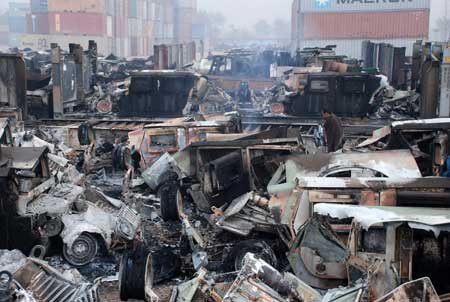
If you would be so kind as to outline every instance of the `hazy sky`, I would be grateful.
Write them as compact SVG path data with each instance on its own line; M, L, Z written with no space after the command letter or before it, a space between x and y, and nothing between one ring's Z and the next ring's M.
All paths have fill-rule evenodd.
M291 8L292 0L198 0L198 8L201 9L213 12L222 12L229 24L233 24L237 26L251 26L261 19L271 22L277 18L281 18L290 21L291 17Z

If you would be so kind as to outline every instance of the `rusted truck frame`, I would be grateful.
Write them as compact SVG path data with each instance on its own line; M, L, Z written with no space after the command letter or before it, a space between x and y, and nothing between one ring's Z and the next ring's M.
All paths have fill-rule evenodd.
M136 130L129 133L129 148L138 150L141 156L141 167L146 168L150 167L160 156L166 153L173 154L194 143L206 140L208 134L220 134L241 133L241 128L240 121L233 117L218 117L214 116L202 121L196 121L191 118L180 118L169 120L164 123L158 124L151 124L147 125L142 129Z

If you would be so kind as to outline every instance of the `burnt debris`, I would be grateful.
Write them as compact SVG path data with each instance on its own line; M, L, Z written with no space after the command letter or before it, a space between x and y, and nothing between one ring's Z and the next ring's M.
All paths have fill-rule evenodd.
M327 302L336 301L448 301L450 200L449 111L441 76L448 64L448 49L435 44L416 43L413 58L406 58L404 48L364 41L363 62L337 54L334 46L298 50L294 54L278 49L227 49L196 60L195 44L155 45L153 56L126 58L100 54L93 40L86 49L79 45L54 45L47 51L26 50L0 55L0 301L108 301L131 300L184 302L279 301ZM327 136L322 117L324 110L340 119L344 136L337 152L327 153Z

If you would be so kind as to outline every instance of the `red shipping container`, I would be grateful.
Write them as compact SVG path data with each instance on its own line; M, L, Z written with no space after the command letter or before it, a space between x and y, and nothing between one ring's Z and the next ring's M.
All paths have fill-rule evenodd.
M125 19L122 17L118 16L114 16L113 19L113 37L120 38L122 38L126 36L127 29L126 26Z
M429 30L429 10L421 10L419 11L372 12L331 13L307 13L303 14L303 21L302 30L304 39L347 39L352 38L373 39L396 38L404 38L427 37Z
M40 14L28 14L27 17L27 33L40 34L48 34L49 32L49 17L47 13L42 13Z
M60 34L69 34L102 36L106 36L107 31L106 16L101 14L89 13L73 13L62 12L58 13L48 13L50 32L52 35L53 33Z
M105 12L106 6L105 0L47 0L47 8L48 12L69 12L94 13L101 14Z

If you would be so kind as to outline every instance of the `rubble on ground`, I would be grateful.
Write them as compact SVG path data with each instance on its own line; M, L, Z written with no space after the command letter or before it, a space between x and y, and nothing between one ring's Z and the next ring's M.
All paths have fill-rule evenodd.
M387 76L336 54L333 47L303 49L292 56L288 52L235 50L209 56L212 68L202 73L191 63L175 70L155 70L156 57L126 58L98 56L95 42L86 51L74 44L67 53L56 45L46 52L27 51L22 59L20 55L4 56L16 64L8 72L33 83L32 90L2 101L0 129L0 300L13 301L100 301L131 300L185 302L278 301L282 302L447 301L450 290L448 283L450 220L449 139L450 121L448 117L418 119L429 106L420 91L398 80L392 88ZM345 140L342 149L334 153L325 153L324 129L319 118L325 106L342 118ZM70 88L63 84L67 77L77 79ZM6 90L25 88L0 82ZM60 77L49 78L54 70L60 70ZM56 58L70 60L64 68ZM79 67L85 72L80 83ZM57 96L50 106L49 95Z

